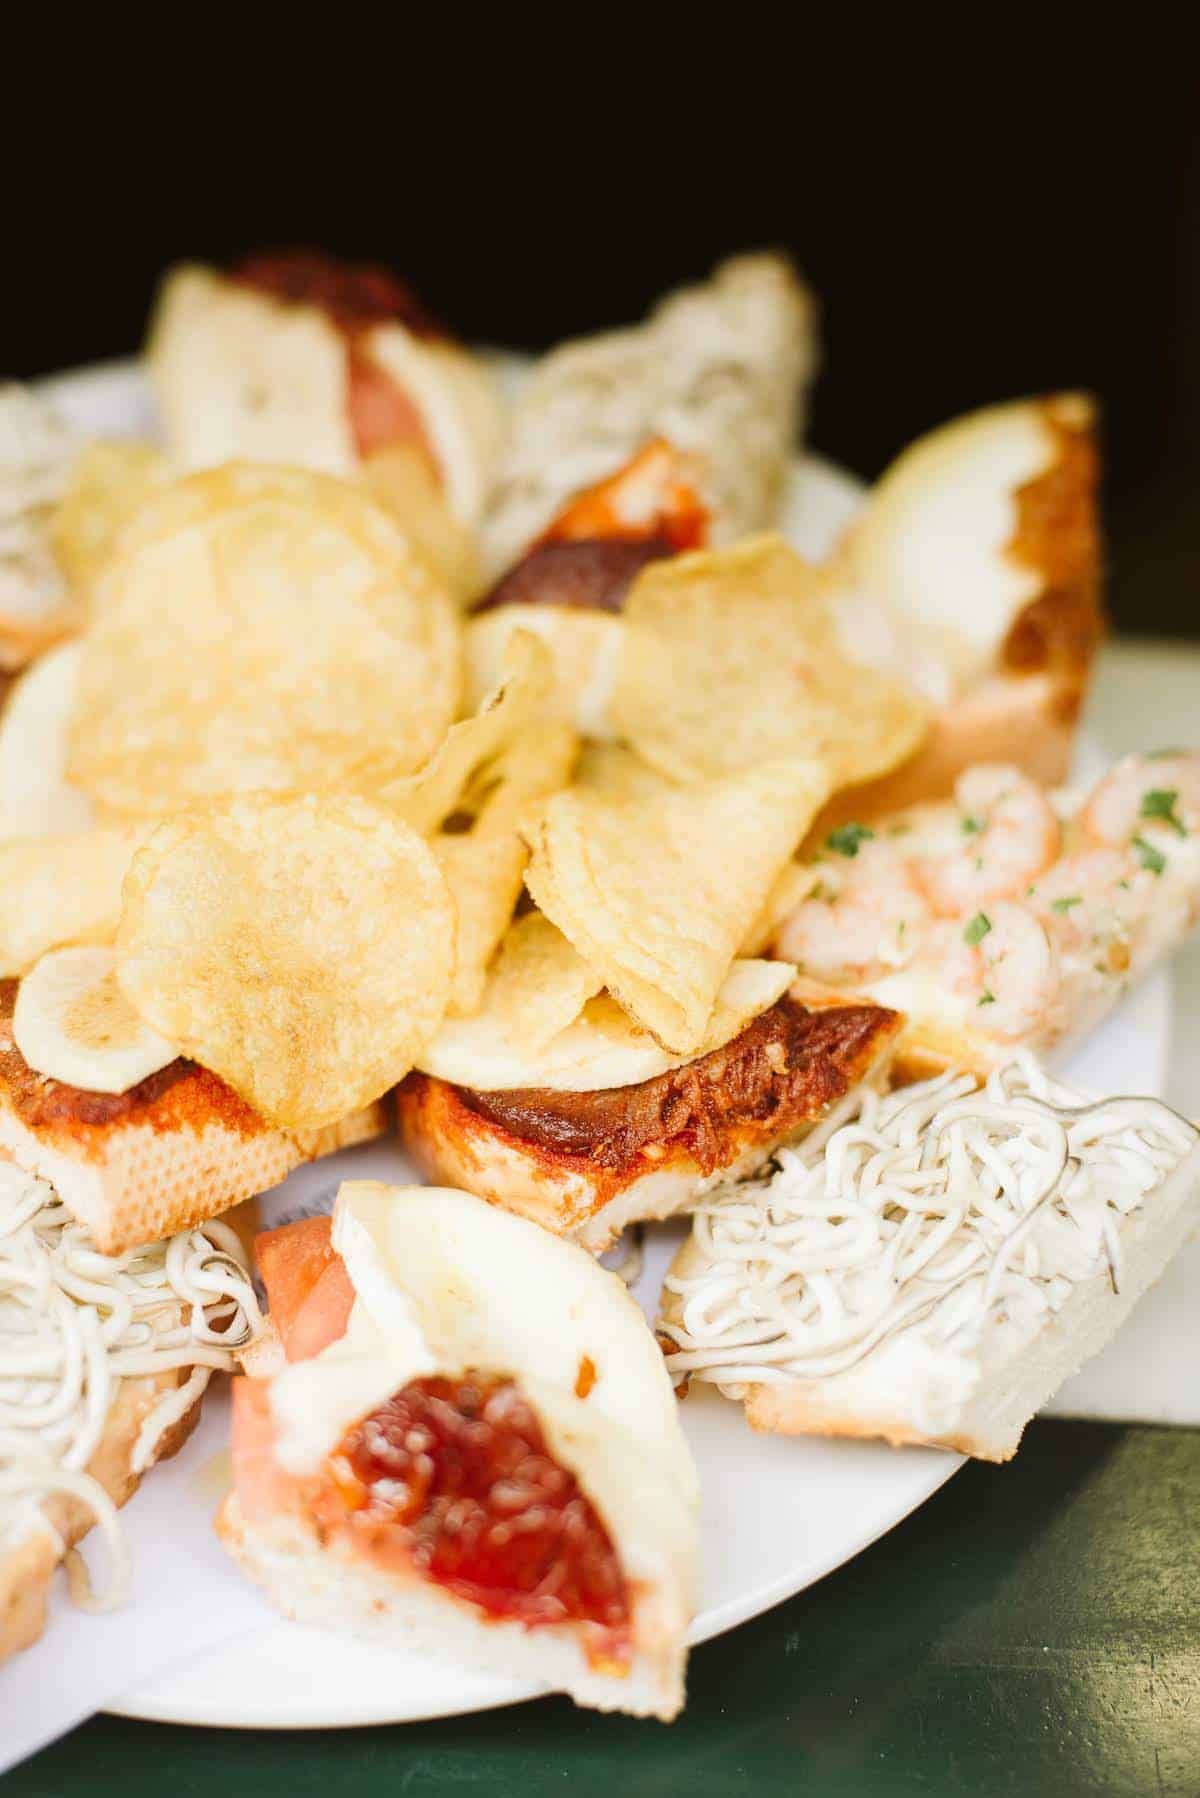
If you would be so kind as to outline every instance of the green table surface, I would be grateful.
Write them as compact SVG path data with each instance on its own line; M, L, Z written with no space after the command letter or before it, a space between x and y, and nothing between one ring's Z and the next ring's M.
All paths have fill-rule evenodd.
M821 1584L692 1655L687 1713L672 1727L581 1713L560 1699L425 1724L340 1732L238 1734L96 1718L7 1776L4 1798L68 1798L75 1793L211 1795L249 1788L256 1797L440 1792L658 1794L812 1793L824 1798L889 1798L894 1794L1140 1795L1200 1798L1200 1431L1051 1421L1034 1423L1017 1460L1004 1469L971 1464L908 1521ZM1130 645L1106 658L1092 711L1093 728L1112 752L1148 742L1197 741L1200 660L1192 650ZM1189 953L1178 966L1169 1096L1194 1108L1200 1095L1200 955Z

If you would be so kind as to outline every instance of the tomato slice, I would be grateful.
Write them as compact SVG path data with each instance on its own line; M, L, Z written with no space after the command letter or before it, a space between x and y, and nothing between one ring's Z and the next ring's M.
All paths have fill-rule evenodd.
M331 1246L332 1219L324 1216L301 1220L255 1237L255 1255L267 1295L270 1314L289 1362L306 1359L320 1352L345 1332L355 1293L341 1258Z

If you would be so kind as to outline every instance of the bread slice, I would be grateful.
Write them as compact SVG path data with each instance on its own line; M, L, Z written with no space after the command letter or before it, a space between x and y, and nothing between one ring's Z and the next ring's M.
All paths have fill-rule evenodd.
M249 1577L264 1588L277 1608L297 1622L356 1636L386 1650L419 1654L460 1668L541 1682L550 1690L569 1692L576 1702L591 1708L670 1720L678 1708L676 1630L663 1628L657 1650L647 1638L648 1620L644 1622L638 1660L621 1681L591 1666L578 1639L564 1631L529 1630L519 1621L492 1621L482 1626L473 1609L416 1576L394 1572L386 1579L322 1546L315 1529L295 1516L282 1514L264 1522L248 1523L235 1494L228 1496L219 1512L218 1531L224 1544Z
M102 1253L115 1254L206 1221L276 1184L300 1164L381 1135L386 1126L386 1102L377 1102L334 1125L310 1131L282 1131L267 1126L212 1075L195 1068L160 1096L111 1121L94 1123L68 1118L29 1123L19 1114L10 1091L0 1084L0 1151L27 1171L51 1182L68 1208L88 1227Z
M277 1332L244 1361L250 1377L234 1381L233 1490L217 1518L217 1532L238 1561L288 1616L387 1645L545 1684L595 1708L671 1718L681 1706L698 1545L699 1495L695 1472L658 1347L625 1284L574 1245L462 1192L345 1182L330 1220L306 1219L260 1239L260 1266ZM396 1457L414 1453L425 1458L414 1487Z
M990 676L935 714L927 737L915 756L884 777L841 790L820 813L807 839L812 847L822 843L831 830L851 820L868 823L909 806L949 798L960 775L974 765L988 762L1009 764L1046 787L1058 787L1069 777L1081 709L1087 694L1087 666L1062 667L1030 673L1004 672Z
M404 1146L428 1179L461 1187L600 1253L633 1221L663 1219L687 1210L700 1194L719 1181L742 1178L762 1165L777 1147L804 1134L831 1105L867 1079L882 1079L903 1020L893 1010L828 998L814 989L803 1006L783 1000L720 1050L658 1078L596 1094L476 1093L425 1074L411 1073L397 1092L398 1124Z
M1031 1334L1013 1326L1001 1306L985 1328L978 1348L941 1356L919 1335L919 1322L892 1332L843 1370L815 1378L781 1377L754 1383L719 1382L730 1396L740 1396L751 1428L767 1433L884 1439L893 1445L942 1446L987 1461L1004 1462L1016 1452L1025 1426L1066 1380L1104 1347L1200 1223L1200 1147L1194 1145L1119 1223L1120 1274L1102 1257L1089 1276L1075 1281L1064 1301ZM694 1234L675 1256L664 1293L661 1316L668 1327L682 1325L684 1301L672 1282L693 1280L706 1266L705 1253ZM945 1427L930 1429L925 1408L931 1402L945 1411ZM736 1361L736 1347L724 1352Z
M0 1661L35 1642L44 1631L49 1595L55 1572L67 1553L86 1536L94 1521L90 1508L74 1496L53 1492L41 1506L44 1527L34 1527L14 1541L0 1544ZM105 1429L87 1470L117 1507L124 1505L138 1487L143 1471L133 1471L134 1451L143 1422L164 1395L186 1383L190 1369L176 1369L161 1374L121 1381ZM202 1394L179 1420L168 1427L155 1446L149 1466L168 1458L179 1451L199 1420Z

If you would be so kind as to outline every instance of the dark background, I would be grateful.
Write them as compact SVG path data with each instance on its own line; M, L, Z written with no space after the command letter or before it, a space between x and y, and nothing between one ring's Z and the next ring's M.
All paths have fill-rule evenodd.
M14 137L9 149L5 278L0 283L0 372L27 376L136 350L159 269L180 256L220 260L264 244L315 243L342 255L391 261L465 337L537 349L561 336L635 318L658 293L741 246L787 245L823 299L825 360L811 436L821 450L872 477L909 438L948 416L988 400L1056 387L1088 386L1102 397L1106 424L1112 608L1121 630L1197 636L1200 580L1200 91L1182 42L1124 38L1088 64L1073 46L1051 57L1042 30L1010 19L938 45L953 61L881 43L866 12L834 51L777 36L783 13L750 14L735 48L718 40L680 67L641 34L611 45L591 14L568 14L515 49L501 29L493 46L464 13L450 47L383 49L356 15L352 39L330 40L327 78L299 80L279 61L247 68L233 39L204 67L211 35L176 26L174 95L159 74L130 101L110 94L65 108L64 163ZM707 14L670 15L695 36Z

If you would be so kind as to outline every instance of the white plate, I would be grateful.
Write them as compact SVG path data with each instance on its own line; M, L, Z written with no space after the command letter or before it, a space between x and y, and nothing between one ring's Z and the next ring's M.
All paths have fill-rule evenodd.
M264 1603L246 1619L246 1592L235 1569L213 1548L208 1519L215 1502L213 1467L227 1434L227 1401L219 1394L209 1405L201 1428L178 1459L158 1470L134 1503L132 1542L140 1557L139 1532L153 1511L155 1539L170 1540L182 1566L202 1567L205 1605L238 1611L244 1633L162 1672L111 1707L126 1715L162 1721L242 1727L328 1727L423 1719L504 1705L534 1696L539 1689L517 1681L472 1675L424 1658L384 1653L338 1637L276 1620ZM895 1451L872 1444L755 1437L738 1408L699 1388L683 1407L684 1424L699 1467L703 1492L702 1595L691 1641L701 1642L771 1607L850 1559L929 1497L962 1463L954 1454L920 1450ZM1070 1066L1087 1085L1161 1092L1168 1036L1169 988L1164 972L1142 986ZM114 364L64 377L46 386L57 405L83 430L105 434L148 434L154 414L143 380L134 364ZM812 456L796 467L788 502L786 530L799 549L820 556L855 509L861 490L853 478ZM368 1145L294 1174L275 1202L306 1207L353 1171L377 1177L410 1178L398 1150L389 1145ZM663 1270L683 1227L667 1226L652 1233L638 1295L652 1316ZM161 1565L139 1571L170 1582L170 1553L162 1554Z

